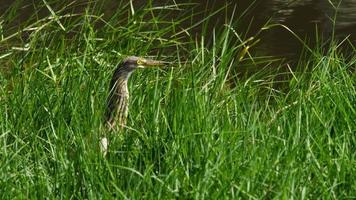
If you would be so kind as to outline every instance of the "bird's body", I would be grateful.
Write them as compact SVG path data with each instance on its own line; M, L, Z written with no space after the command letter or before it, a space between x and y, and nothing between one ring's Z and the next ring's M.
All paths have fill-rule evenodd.
M124 68L117 68L114 73L110 83L110 91L109 96L107 100L107 106L105 115L105 119L111 129L115 127L117 123L119 126L123 126L126 124L126 120L128 115L129 91L128 90L128 81L129 75L125 75L122 73L125 73L123 69Z
M128 114L129 104L129 98L128 81L130 76L135 69L140 68L145 68L151 66L155 66L164 65L165 63L161 61L151 60L133 56L130 56L122 61L117 67L114 72L110 82L109 91L109 95L107 101L107 105L105 115L105 120L110 130L114 130L116 126L117 127L122 127L126 125L127 118ZM106 155L108 148L109 143L106 137L101 138L101 146L102 152Z

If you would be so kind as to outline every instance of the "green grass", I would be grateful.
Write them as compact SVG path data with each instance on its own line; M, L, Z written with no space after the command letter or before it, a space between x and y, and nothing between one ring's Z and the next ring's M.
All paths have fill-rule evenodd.
M119 14L107 20L99 30L94 25L104 20L91 4L84 15L74 18L58 12L59 22L52 18L32 22L22 27L30 26L36 30L28 31L29 39L21 41L20 35L27 31L12 32L13 37L4 40L7 36L3 29L0 44L8 47L1 52L0 103L0 199L70 198L81 199L111 198L150 199L215 199L220 198L275 199L339 199L356 198L356 188L356 121L355 55L346 56L341 53L337 42L332 43L326 52L316 48L292 68L299 69L285 74L289 79L279 84L278 74L271 70L271 66L280 67L272 58L260 58L245 54L247 44L253 45L257 38L245 39L234 32L234 23L215 32L212 45L204 45L204 40L200 38L181 39L182 34L172 35L181 31L178 25L189 18L183 13L180 19L174 22L164 21L164 10L154 10L150 6L138 10L126 20L119 21ZM128 128L120 132L108 133L103 124L103 116L110 77L115 67L126 55L155 56L175 63L172 68L136 71L130 79L129 87L131 94ZM247 77L239 78L234 74L239 71L242 61L260 63L257 72ZM108 134L111 139L110 154L104 159L98 149L100 134ZM122 13L130 8L130 4L122 4L116 13Z

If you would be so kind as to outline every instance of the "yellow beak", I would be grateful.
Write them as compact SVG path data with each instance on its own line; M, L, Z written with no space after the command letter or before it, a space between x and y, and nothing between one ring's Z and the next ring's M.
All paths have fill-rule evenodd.
M139 68L155 67L164 66L170 64L169 62L161 61L157 60L145 59L142 58L137 61L138 67Z

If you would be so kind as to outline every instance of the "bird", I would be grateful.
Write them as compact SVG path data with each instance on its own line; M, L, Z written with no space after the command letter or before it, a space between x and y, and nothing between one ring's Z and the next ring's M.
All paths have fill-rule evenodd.
M120 64L118 64L112 76L109 86L109 94L107 98L106 104L105 119L106 126L111 130L115 130L117 128L121 128L125 126L127 119L129 107L129 98L128 81L132 73L137 69L142 69L152 67L156 67L163 66L169 64L168 62L157 60L148 59L141 57L133 56L129 56L123 60ZM100 146L104 156L107 154L109 142L106 137L102 137L100 141Z

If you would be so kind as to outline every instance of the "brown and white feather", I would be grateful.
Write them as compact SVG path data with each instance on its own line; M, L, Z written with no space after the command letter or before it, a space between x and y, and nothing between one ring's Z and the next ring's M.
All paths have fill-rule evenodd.
M106 119L110 128L114 128L118 122L118 125L122 126L126 125L126 121L128 114L129 93L127 84L127 80L124 78L120 77L118 73L114 73L110 85L110 91L107 102Z

